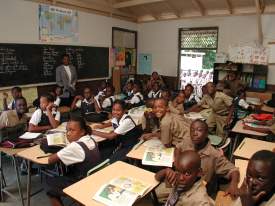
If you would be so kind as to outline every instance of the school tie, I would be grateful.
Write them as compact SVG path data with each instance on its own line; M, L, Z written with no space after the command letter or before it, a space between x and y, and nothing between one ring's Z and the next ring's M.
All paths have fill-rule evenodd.
M166 204L165 202L165 206L175 206L177 202L179 199L180 194L183 192L183 189L177 188L173 188L173 189L168 198Z

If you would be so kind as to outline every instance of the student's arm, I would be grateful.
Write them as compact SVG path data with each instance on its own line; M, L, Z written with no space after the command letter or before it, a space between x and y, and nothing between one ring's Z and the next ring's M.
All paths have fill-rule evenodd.
M111 122L107 122L107 123L96 124L91 128L94 129L102 129L112 126L112 123Z
M82 96L78 95L76 96L75 97L71 105L71 108L72 110L77 109L77 105L75 104L79 101L77 100L81 100L84 98Z
M230 194L232 198L236 198L238 194L238 185L240 177L240 175L239 171L235 170L237 171L233 171L230 173L230 177L231 181L229 186L226 192L226 194Z
M8 106L7 101L8 95L5 91L3 94L3 110L8 110Z
M177 180L177 173L171 169L170 168L166 168L161 170L155 174L155 179L160 182L163 182L166 178L168 182L168 183L172 185L172 186L175 185L175 184Z
M29 123L28 131L31 132L43 132L52 128L50 125L45 126L41 126L35 125L31 123Z
M199 105L200 104L196 104L194 105L190 108L185 111L186 113L191 112L199 112L203 110L204 108Z
M93 130L92 133L94 135L96 135L110 140L115 139L119 134L114 133L116 132L107 133Z
M158 131L159 132L146 133L141 136L141 139L145 140L149 140L153 138L154 137L156 137L160 139L160 132Z
M48 158L48 164L53 164L59 161L60 160L57 154L57 153L53 154Z
M52 113L52 109L54 105L52 104L54 103L50 103L47 107L47 108L46 110L49 121L52 128L57 128L60 123L60 121L57 121L53 115Z

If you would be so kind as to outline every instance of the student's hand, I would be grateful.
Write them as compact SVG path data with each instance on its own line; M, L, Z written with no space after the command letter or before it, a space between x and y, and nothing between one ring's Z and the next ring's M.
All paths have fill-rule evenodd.
M3 99L7 99L8 97L8 95L5 91L3 94Z
M103 125L104 124L97 123L99 124L94 124L90 127L93 129L101 129Z
M225 196L228 195L232 196L231 197L231 198L236 199L238 196L238 187L236 183L231 183L225 192Z
M143 134L141 137L141 139L146 140L144 141L152 139L152 137L151 133L147 134Z
M166 168L165 173L166 179L170 185L174 186L176 184L177 178L177 173L171 169L170 168Z
M46 108L47 112L51 112L53 107L54 107L54 103L49 103L47 107Z

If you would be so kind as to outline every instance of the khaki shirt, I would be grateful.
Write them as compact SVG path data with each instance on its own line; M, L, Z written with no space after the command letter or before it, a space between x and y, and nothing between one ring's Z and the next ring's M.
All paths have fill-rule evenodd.
M226 115L229 113L229 108L232 104L232 98L221 92L218 92L218 90L215 94L214 100L211 96L207 95L203 96L202 100L197 104L201 106L203 105L205 107L206 104L207 106L207 107L212 109L212 111L219 115L225 116Z
M9 110L7 111L3 111L0 117L0 129L2 128L9 127L13 127L19 124L23 124L28 122L28 118L24 113L21 119L20 120L17 114L16 110Z
M160 134L161 138L160 139L163 144L168 144L172 143L174 146L186 139L190 140L190 128L191 120L186 119L182 116L174 114L167 112L164 117L160 120Z
M275 194L273 194L273 196L267 201L263 202L259 205L257 206L275 206ZM242 204L240 199L239 197L236 201L232 202L231 206L242 206Z
M182 115L184 111L184 107L183 104L178 104L175 106L174 107L173 102L169 101L169 102L168 106L171 113L178 114Z
M224 177L228 179L230 178L230 176L231 172L239 170L237 169L233 163L230 162L226 157L222 155L220 151L214 148L209 141L207 145L202 149L198 151L199 156L200 154L201 161L201 165L203 173L203 180L205 180L208 184L217 175ZM192 143L182 143L176 146L182 151L189 150L194 150L194 147Z
M234 97L238 95L237 94L238 90L246 86L241 80L236 79L236 80L233 81L225 80L224 84L227 85L228 85L229 89L230 89L229 94Z
M178 201L176 204L176 206L187 206L185 205L192 206L214 206L215 204L213 200L209 197L206 191L206 189L202 181L203 180L200 180L196 182L188 191L181 193Z

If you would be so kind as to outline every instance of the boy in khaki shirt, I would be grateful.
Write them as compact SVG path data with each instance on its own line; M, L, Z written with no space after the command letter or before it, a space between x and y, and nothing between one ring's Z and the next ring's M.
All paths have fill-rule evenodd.
M205 185L203 183L201 179L202 170L201 169L201 161L199 155L195 152L190 150L184 152L177 156L175 163L176 172L169 168L164 169L156 173L155 178L159 181L165 181L166 184L170 184L173 187L165 205L166 206L186 206L184 205L193 206L214 206L214 202L208 195L206 191Z
M275 193L274 195L275 187L275 155L272 151L262 150L257 152L253 155L249 161L247 169L246 176L241 187L239 188L238 192L239 198L231 204L233 206L275 206Z
M189 132L191 121L183 117L183 116L172 114L166 111L168 111L168 104L166 100L161 98L154 100L153 112L155 115L159 120L159 132L151 133L149 133L142 135L142 138L146 140L150 139L154 137L158 137L165 146L168 147L175 146L184 140L187 141L190 139L189 136L190 132Z
M212 194L216 192L215 190L216 180L215 182L217 176L223 177L230 180L230 184L227 190L227 194L229 194L234 197L236 196L238 181L239 183L239 171L230 161L225 158L221 152L213 147L210 142L208 138L208 126L204 121L200 120L196 120L191 123L190 132L191 142L183 142L177 146L177 150L175 155L181 151L182 152L190 149L196 151L199 155L201 159L201 163L203 174L203 180L207 182L208 193Z
M184 114L184 108L183 104L185 100L185 95L183 91L181 91L175 98L173 101L169 101L169 104L168 104L170 112L175 114L182 115Z

